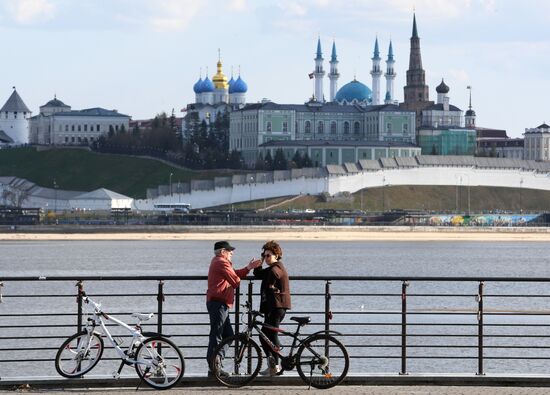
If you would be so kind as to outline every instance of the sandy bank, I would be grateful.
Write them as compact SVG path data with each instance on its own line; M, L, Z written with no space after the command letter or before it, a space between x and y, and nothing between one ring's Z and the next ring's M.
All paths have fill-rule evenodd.
M201 227L135 228L131 227L107 228L46 228L38 229L34 228L0 233L0 241L96 240L217 240L221 239L261 241L271 239L283 240L326 241L483 241L550 241L550 228L508 228L477 228L429 227L321 227L317 228L307 227L228 227Z

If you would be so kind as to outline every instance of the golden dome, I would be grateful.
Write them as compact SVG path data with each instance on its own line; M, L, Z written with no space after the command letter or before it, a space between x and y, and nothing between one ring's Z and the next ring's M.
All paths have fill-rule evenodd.
M215 76L213 76L212 80L216 89L228 89L228 80L222 70L222 63L220 59L217 64L217 72Z

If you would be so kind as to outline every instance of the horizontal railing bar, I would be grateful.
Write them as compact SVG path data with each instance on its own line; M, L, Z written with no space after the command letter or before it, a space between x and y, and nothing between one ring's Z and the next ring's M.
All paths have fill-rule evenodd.
M417 281L425 282L427 281L448 282L505 282L550 282L550 277L473 277L461 276L457 277L433 276L409 276L405 277L399 276L290 276L290 280L301 281L384 281L392 282ZM153 276L148 275L146 276L45 276L10 276L0 277L0 281L60 281L148 281L153 280L157 281L186 280L194 281L201 280L207 280L207 276L171 276L173 275ZM249 275L245 280L258 280Z

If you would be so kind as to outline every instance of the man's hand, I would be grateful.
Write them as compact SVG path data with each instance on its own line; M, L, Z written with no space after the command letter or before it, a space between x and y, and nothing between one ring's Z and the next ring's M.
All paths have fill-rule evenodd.
M261 260L257 260L253 258L252 258L248 264L247 267L248 270L252 270L262 265L262 261Z

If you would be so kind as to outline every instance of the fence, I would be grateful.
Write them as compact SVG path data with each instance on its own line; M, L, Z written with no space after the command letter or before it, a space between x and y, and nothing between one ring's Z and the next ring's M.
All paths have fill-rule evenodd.
M525 375L536 373L545 374L549 371L550 333L546 330L550 325L549 293L545 292L550 278L539 278L355 277L298 276L291 278L293 308L284 321L283 326L289 328L293 325L288 317L296 315L312 315L312 324L305 329L310 332L325 329L338 330L351 358L350 375L360 375L373 373L406 374L430 373L482 375L486 373ZM102 302L106 312L130 321L129 314L134 311L154 311L157 319L148 329L171 335L185 355L188 375L204 375L206 371L205 353L208 340L208 317L204 303L206 276L135 276L90 277L6 277L0 278L2 301L0 308L0 379L15 377L56 377L53 361L57 349L64 339L83 327L85 308L82 304L81 292L85 290L89 296ZM258 301L259 284L253 278L247 278L236 295L235 312L231 318L237 332L242 328L241 307L245 300ZM94 373L107 375L116 363L101 362ZM105 360L116 359L113 350L107 350Z

